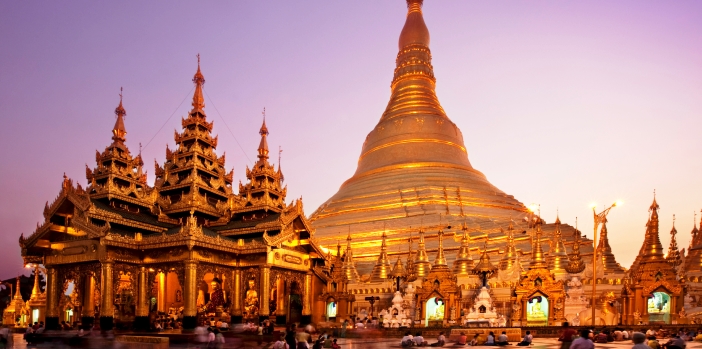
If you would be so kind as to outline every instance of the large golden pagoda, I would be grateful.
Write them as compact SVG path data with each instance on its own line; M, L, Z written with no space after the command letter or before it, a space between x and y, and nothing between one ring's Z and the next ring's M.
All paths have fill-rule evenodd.
M471 166L461 131L447 116L435 93L435 79L431 63L430 36L422 14L422 0L407 0L408 12L399 40L399 48L389 102L377 125L366 137L355 174L342 184L338 192L318 208L310 218L320 243L331 245L340 232L351 229L354 239L356 256L370 255L366 261L375 261L383 224L387 227L387 245L404 244L409 231L425 226L428 247L432 252L438 250L438 233L441 218L450 225L456 226L465 221L471 231L498 233L509 225L510 218L523 223L528 211L523 204L490 183L485 175ZM457 251L460 246L460 233L446 231L446 251ZM507 241L503 232L498 240L502 245Z

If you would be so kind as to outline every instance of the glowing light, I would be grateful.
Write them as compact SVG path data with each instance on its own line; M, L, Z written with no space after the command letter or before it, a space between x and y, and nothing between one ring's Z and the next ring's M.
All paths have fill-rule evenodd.
M615 206L621 206L625 203L623 201L619 200L617 200L614 205Z
M528 207L529 211L534 212L536 212L538 209L538 205L534 203L531 203Z
M597 204L596 203L592 203L588 206L593 209L597 207Z

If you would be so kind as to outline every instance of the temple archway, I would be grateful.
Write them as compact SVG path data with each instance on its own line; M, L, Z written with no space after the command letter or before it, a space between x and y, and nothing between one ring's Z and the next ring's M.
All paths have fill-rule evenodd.
M548 297L542 294L538 294L531 297L527 302L526 317L528 326L548 326L549 306L549 302Z
M661 291L657 291L652 293L647 300L647 309L649 316L649 323L657 322L660 323L670 323L671 303L671 299L670 295L666 292Z
M326 320L329 321L334 321L336 320L337 312L337 304L336 300L332 297L331 297L327 299L326 304Z
M439 297L433 297L426 300L425 313L425 326L429 326L431 322L443 322L445 313L445 303L443 299Z
M303 299L302 298L302 287L298 281L292 281L290 285L289 305L288 318L288 323L296 323L302 320Z

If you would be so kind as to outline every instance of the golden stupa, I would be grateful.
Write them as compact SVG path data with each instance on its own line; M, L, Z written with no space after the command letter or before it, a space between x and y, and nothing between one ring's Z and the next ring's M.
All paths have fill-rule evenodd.
M377 125L367 136L362 148L355 174L341 185L337 193L318 208L310 217L320 243L330 245L341 235L351 230L356 262L368 262L369 269L377 259L382 231L386 227L388 251L399 251L392 245L407 244L408 233L422 229L426 232L427 250L433 252L438 251L438 231L445 230L445 250L452 260L460 246L463 235L459 228L465 223L474 239L490 234L491 251L498 251L497 247L506 244L507 238L504 232L512 219L522 226L514 229L527 230L529 212L523 204L490 183L485 175L471 166L461 131L447 116L435 93L435 81L429 48L430 36L422 14L422 0L407 0L408 13L399 40L399 48L389 102ZM531 249L524 235L518 242L526 249ZM472 253L478 255L475 248Z

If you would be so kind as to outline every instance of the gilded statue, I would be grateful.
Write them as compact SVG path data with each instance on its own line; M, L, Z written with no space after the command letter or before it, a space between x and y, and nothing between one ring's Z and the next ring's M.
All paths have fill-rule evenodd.
M244 303L244 314L245 318L253 318L259 315L259 303L258 294L255 288L255 279L248 279L248 290L246 291Z
M212 291L210 294L210 299L204 307L204 312L206 313L221 312L225 304L225 300L224 293L221 286L221 282L222 281L215 277L211 283Z

